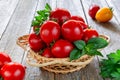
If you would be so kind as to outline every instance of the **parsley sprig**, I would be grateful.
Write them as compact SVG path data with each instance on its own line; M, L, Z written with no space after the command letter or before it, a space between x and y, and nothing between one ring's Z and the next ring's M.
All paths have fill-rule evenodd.
M115 51L117 52L113 52L107 55L107 59L103 59L101 62L101 66L100 67L101 71L100 75L104 78L110 78L112 80L120 80L120 50Z
M70 60L74 60L77 59L86 54L89 55L93 56L96 55L103 56L102 53L97 49L100 49L105 47L109 44L108 43L105 39L97 37L95 38L91 38L86 44L85 41L81 40L76 41L74 42L75 48L71 51L70 56Z
M35 32L38 33L39 32L39 27L47 20L49 19L49 16L52 9L51 8L49 4L47 3L46 2L45 9L41 10L38 10L37 12L37 16L34 17L34 21L33 19L32 22L31 26L33 27L37 26L38 28L38 29L35 29Z

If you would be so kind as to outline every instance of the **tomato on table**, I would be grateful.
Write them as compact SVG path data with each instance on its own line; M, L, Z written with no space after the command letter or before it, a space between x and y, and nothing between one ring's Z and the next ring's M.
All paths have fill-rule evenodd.
M84 19L80 16L71 16L70 20L75 20L80 21L84 23L85 23Z

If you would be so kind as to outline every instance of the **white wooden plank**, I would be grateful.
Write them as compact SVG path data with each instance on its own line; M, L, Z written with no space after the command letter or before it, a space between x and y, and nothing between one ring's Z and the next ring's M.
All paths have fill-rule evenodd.
M1 0L0 3L0 39L7 26L10 20L10 18L11 18L14 11L19 1L20 0Z

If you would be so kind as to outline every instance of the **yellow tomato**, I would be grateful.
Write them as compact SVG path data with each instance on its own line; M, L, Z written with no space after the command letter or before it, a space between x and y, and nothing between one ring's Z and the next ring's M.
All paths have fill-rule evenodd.
M95 16L96 20L100 22L107 22L112 19L113 15L113 13L112 9L107 7L102 7L104 8L99 9Z

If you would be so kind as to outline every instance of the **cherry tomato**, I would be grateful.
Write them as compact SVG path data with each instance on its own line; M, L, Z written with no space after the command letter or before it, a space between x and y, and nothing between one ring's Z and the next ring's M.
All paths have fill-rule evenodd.
M1 52L0 53L0 68L7 63L11 62L11 59L9 55L5 53Z
M56 41L52 48L52 55L53 53L54 57L59 58L64 58L69 57L70 53L73 49L74 48L73 44L66 40L61 39L57 41Z
M78 21L73 20L70 20L66 21L62 26L62 30L61 28L62 34L62 35L65 39L71 41L69 42L73 42L77 40L81 40L83 35L83 31L82 27L79 23Z
M43 41L48 45L52 42L58 40L60 36L60 28L59 24L53 21L46 21L41 27L40 31L40 35Z
M80 16L71 16L70 20L75 20L80 21L84 23L85 23L84 19Z
M36 35L35 33L31 33L29 37L29 41L28 39L30 47L33 51L38 52L45 47L45 44L42 40L40 36L41 35Z
M46 50L45 48L42 54L42 56L49 58L52 58L53 56L51 52L51 49L50 48L46 48Z
M78 21L78 22L82 28L83 30L89 27L88 26L86 23L85 23L81 21Z
M1 74L4 79L5 80L23 80L25 75L25 70L24 66L18 63L12 62L5 64L1 69Z
M94 37L98 37L99 36L98 32L94 29L85 29L84 31L83 40L86 42L90 39Z
M90 17L93 19L95 19L95 16L97 12L100 8L98 5L94 4L92 5L91 5L88 12Z
M66 21L70 19L71 16L69 11L65 9L56 8L55 10L51 12L50 17L51 20L55 20L61 25Z

